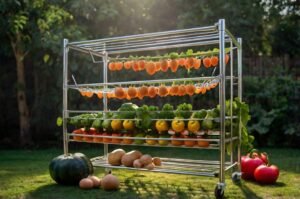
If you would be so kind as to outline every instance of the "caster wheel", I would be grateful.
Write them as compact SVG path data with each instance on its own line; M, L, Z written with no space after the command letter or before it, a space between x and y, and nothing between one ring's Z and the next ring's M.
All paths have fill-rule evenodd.
M215 191L214 191L216 199L223 199L224 197L224 189L223 188L219 188L219 186L216 186L215 189Z
M233 172L231 177L234 184L239 184L241 181L241 176L240 172Z

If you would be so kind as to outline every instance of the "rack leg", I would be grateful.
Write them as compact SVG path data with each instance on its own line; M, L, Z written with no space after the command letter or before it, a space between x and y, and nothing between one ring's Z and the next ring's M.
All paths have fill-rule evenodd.
M226 98L225 91L225 78L226 74L225 65L225 21L226 20L223 19L219 20L219 46L220 52L219 51L220 60L219 58L220 71L220 75L219 73L220 79L219 94L220 114L220 132L221 130L220 139L220 170L219 183L221 184L225 184L225 102Z
M108 70L107 72L108 64L108 55L106 51L104 51L105 56L103 58L103 78L104 88L107 89L108 78ZM104 112L108 111L108 104L107 95L108 94L104 93L103 98L103 110L106 111ZM108 144L104 144L104 158L106 161L107 164L108 162L108 157L107 159L108 153ZM108 168L105 168L105 172L108 173L112 171ZM104 44L104 50L105 48L105 42ZM105 114L105 118L106 116L106 112Z
M64 155L66 156L68 153L68 138L69 140L67 133L67 119L66 119L69 115L67 114L68 100L68 92L67 88L68 80L68 46L67 48L68 43L68 39L64 39L63 42L63 48L64 46L63 53L63 80L64 78L63 85L63 139Z
M104 144L104 156L105 160L107 160L108 152L108 144Z
M240 45L240 49L239 47L237 51L238 53L237 59L238 63L238 97L242 102L242 40L243 39L239 38L237 40ZM239 121L239 136L238 151L238 155L237 153L238 159L238 171L241 172L241 162L240 164L241 158L241 121Z
M108 162L108 144L104 144L104 158L106 162L107 164ZM111 169L109 168L105 168L105 173L107 174L111 173Z

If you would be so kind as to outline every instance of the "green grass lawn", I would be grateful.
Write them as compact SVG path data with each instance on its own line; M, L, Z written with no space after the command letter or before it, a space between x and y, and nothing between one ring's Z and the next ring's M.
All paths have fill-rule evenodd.
M18 150L4 150L0 151L0 199L12 198L59 199L71 199L78 198L82 199L111 198L115 199L122 198L214 198L214 188L218 180L217 178L169 174L122 170L113 170L114 175L118 176L121 182L121 186L120 190L112 192L107 192L100 189L86 190L82 190L75 186L61 186L56 184L50 177L48 171L48 165L52 158L62 153L62 150L54 149L49 149L45 150L24 151ZM289 198L300 198L300 150L284 149L267 149L264 150L269 153L271 157L272 163L278 165L281 173L277 183L274 185L262 186L256 183L243 181L239 186L232 183L229 174L226 177L226 187L225 194L226 198L280 198L284 199ZM155 156L213 159L216 154L214 151L168 148L162 149L158 148L147 147L139 149L145 153L149 153ZM102 155L102 148L100 144L98 149L94 148L90 149L81 149L76 146L72 146L71 152L80 151L91 157L99 155ZM95 174L100 177L104 175L104 170L101 168L96 168Z

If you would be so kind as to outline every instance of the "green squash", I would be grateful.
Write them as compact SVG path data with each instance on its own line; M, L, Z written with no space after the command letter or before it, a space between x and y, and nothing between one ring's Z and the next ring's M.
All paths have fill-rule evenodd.
M80 153L77 153L73 154L68 154L67 156L63 155L56 157L50 162L49 169L50 174L51 178L59 184L68 185L78 185L79 181L84 178L88 177L89 175L93 174L93 167L91 162L90 161L84 154Z

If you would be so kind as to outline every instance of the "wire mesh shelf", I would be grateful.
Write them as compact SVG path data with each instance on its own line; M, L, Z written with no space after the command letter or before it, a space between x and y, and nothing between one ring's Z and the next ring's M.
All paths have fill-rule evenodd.
M220 163L219 161L201 160L178 159L168 158L160 158L162 162L161 166L155 166L153 170L149 170L144 168L138 168L122 166L113 166L106 162L108 161L103 156L99 156L91 159L93 166L100 167L115 169L123 169L134 170L147 171L165 173L180 174L200 176L218 177L219 173ZM227 170L232 167L235 163L226 162L225 164L226 168L225 170Z

